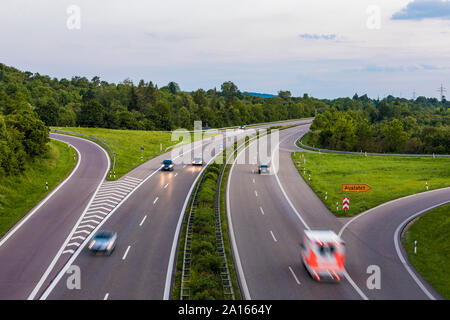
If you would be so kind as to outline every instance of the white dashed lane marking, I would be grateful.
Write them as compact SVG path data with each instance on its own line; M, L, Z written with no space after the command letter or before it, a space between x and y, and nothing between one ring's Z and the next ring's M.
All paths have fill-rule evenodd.
M142 226L147 217L148 216L144 216L144 217L140 223L139 226Z
M63 253L73 254L75 252L72 248L80 246L81 244L74 240L79 240L84 241L101 222L126 196L140 184L142 180L128 176L116 181L108 181L103 183L90 205L83 218L78 225L72 237Z
M122 258L122 260L125 260L128 253L131 247L132 246L128 246Z
M277 242L277 240L274 235L272 231L270 231L270 233L274 241Z

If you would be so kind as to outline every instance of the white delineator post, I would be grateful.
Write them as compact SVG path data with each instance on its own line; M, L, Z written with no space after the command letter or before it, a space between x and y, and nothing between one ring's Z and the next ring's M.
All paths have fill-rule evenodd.
M415 240L414 243L414 254L417 254L417 240Z

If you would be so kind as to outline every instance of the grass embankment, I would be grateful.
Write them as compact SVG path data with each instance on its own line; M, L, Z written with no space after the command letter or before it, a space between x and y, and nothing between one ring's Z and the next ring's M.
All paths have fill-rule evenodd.
M426 213L417 220L408 228L403 237L402 241L408 254L409 260L416 269L427 282L446 299L450 300L450 275L448 271L450 264L450 203L432 210ZM414 241L417 240L417 254L414 254Z
M44 155L26 164L25 171L21 174L16 176L0 177L0 238L24 216L55 187L66 178L74 167L77 161L75 156L77 151L69 147L64 143L52 140L49 144L49 151ZM46 189L46 182L48 182L49 190Z
M91 136L101 140L107 144L113 151L116 157L116 165L115 170L116 176L108 177L109 180L113 180L118 179L141 164L165 152L165 149L182 141L171 141L172 136L172 132L145 131L139 130L122 130L95 128L67 127L54 128L55 129L79 133ZM142 145L144 148L143 152L141 149ZM143 154L143 160L140 159ZM162 152L161 150L162 143Z
M191 247L191 256L190 277L188 286L190 289L190 300L221 300L225 299L222 284L221 271L221 267L223 259L217 250L216 243L215 225L214 208L216 185L221 166L217 164L210 164L205 170L203 180L198 191L196 207L194 217ZM185 239L188 215L186 214L181 237L177 262L176 283L174 287L174 299L180 299L180 291Z
M228 231L228 224L226 210L226 190L229 173L231 168L231 164L226 164L223 174L220 189L220 213L222 230L223 238L228 265L230 275L232 284L234 290L235 300L241 300L241 297L235 269L231 249Z
M301 175L330 210L337 216L352 216L388 201L408 195L426 191L426 182L431 190L450 186L450 158L374 156L321 153L309 153L297 152L292 155L295 164ZM367 184L373 188L365 193L363 201L361 193L346 193L350 200L350 210L342 211L342 199L345 195L341 191L342 183L349 184ZM339 202L339 211L336 211L336 202ZM304 154L306 161L304 165L302 155ZM311 181L307 180L311 173ZM325 200L325 192L327 192L327 200ZM306 174L304 174L304 168L306 168Z

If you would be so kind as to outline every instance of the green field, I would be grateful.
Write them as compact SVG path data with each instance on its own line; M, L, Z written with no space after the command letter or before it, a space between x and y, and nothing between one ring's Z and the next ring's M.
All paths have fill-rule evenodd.
M408 254L409 260L416 269L427 282L446 299L450 299L450 275L448 271L450 264L450 203L432 210L426 213L418 219L408 228L403 237L402 241ZM414 241L417 240L417 253L414 255Z
M115 179L118 179L144 162L149 160L165 152L165 149L182 141L171 141L172 133L170 132L131 130L120 130L96 128L91 128L65 127L63 128L51 128L55 129L79 133L97 138L103 141L112 149L116 156ZM144 151L141 151L141 146L144 146ZM113 176L107 179L114 180ZM143 160L140 159L143 153ZM161 150L161 145L162 143L162 153Z
M292 155L295 164L301 175L325 204L335 215L340 217L353 216L368 209L397 198L425 191L427 182L430 191L431 190L450 186L450 158L412 157L370 156L324 153L309 153L297 152ZM341 191L342 183L355 184L367 184L373 188L365 193L362 201L362 193L346 193L350 200L350 210L342 211L342 199L344 195ZM307 163L303 164L302 153L305 157ZM339 202L339 211L336 211L336 202ZM311 181L307 180L311 173ZM327 192L327 200L325 200L325 192ZM303 174L305 167L307 175Z
M12 227L56 186L70 174L77 161L74 157L76 153L74 149L70 148L64 143L52 140L49 144L49 152L44 156L36 158L33 162L26 164L26 168L24 172L18 176L4 177L0 177L0 238ZM48 182L49 190L46 189L46 182Z

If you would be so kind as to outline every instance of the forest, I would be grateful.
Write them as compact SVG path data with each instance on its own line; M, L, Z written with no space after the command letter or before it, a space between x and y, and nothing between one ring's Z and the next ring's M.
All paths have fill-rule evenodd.
M90 80L84 77L74 77L69 80L52 78L35 73L25 72L0 64L0 112L7 114L32 109L47 126L70 126L97 127L118 129L159 130L172 130L178 128L192 129L195 120L201 120L204 125L213 128L314 116L315 109L325 106L324 102L309 97L293 98L289 91L280 91L279 95L272 98L264 98L242 93L232 81L222 83L220 90L214 89L207 90L199 89L193 92L181 91L177 82L172 82L161 88L149 81L140 80L136 86L129 78L117 84L101 81L99 77L94 77Z
M273 121L313 116L316 109L325 106L323 102L306 96L302 98L292 98L289 91L281 92L278 96L267 99L242 93L233 82L226 82L221 85L220 91L213 89L207 91L200 89L193 92L181 91L178 83L172 82L161 88L149 81L140 80L137 86L129 79L117 84L101 81L99 77L94 77L90 80L84 77L75 76L70 79L57 79L0 64L0 174L15 174L23 170L25 163L46 152L50 126L69 126L96 127L117 129L154 130L168 131L178 128L193 129L194 120L201 120L206 127L214 128L253 123Z
M450 103L444 99L440 100L433 98L418 97L415 101L389 96L382 100L373 100L365 96L359 97L355 94L353 98L345 98L327 101L328 107L317 115L311 126L311 130L306 140L309 145L328 149L348 151L388 153L441 154L450 154Z
M355 151L426 153L450 153L450 127L449 102L419 96L415 101L389 96L381 100L370 99L366 96L328 100L309 97L306 93L300 97L293 97L290 91L280 91L274 96L243 92L231 81L224 82L219 89L200 89L191 92L183 91L177 83L172 81L160 88L151 81L140 80L136 86L130 78L116 84L105 81L96 76L90 80L85 77L75 76L70 79L61 79L17 69L0 63L0 174L15 174L23 170L25 163L46 152L49 139L49 126L73 126L141 130L158 130L167 131L179 128L193 129L194 121L200 120L205 127L215 128L309 117L315 117L308 140L312 144L326 148Z

